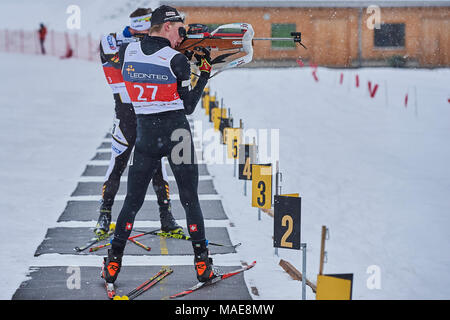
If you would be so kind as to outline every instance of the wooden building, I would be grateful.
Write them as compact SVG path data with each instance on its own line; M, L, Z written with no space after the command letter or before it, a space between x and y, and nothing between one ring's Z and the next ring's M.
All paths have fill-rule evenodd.
M254 61L293 62L298 58L321 65L332 66L388 65L400 60L411 66L435 67L450 66L450 1L414 1L410 0L370 1L347 0L337 1L286 0L258 1L186 1L175 0L159 2L173 6L186 15L186 23L202 23L212 27L223 24L235 22L251 23L255 31L255 37L278 37L289 36L291 31L302 31L302 40L309 50L288 43L265 41L254 41Z

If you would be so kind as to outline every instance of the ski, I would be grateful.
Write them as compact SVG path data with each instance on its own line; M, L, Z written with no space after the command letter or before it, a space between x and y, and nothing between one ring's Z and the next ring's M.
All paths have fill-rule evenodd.
M114 300L132 300L139 296L148 290L156 284L165 278L173 272L173 270L169 268L162 268L159 272L147 280L124 296L116 296L115 295Z
M89 240L86 244L80 247L76 247L73 249L77 252L81 252L89 248L95 244L99 242L108 238L114 234L114 229L110 229L108 232L103 235L94 237Z
M182 297L187 295L202 288L213 284L238 274L248 270L254 267L256 263L256 261L254 261L250 264L242 267L236 270L230 272L224 273L213 279L209 281L205 282L200 282L188 289L178 293L171 296L169 297L172 299Z
M166 232L159 230L156 230L148 232L144 233L163 237L167 238L171 238L183 240L191 241L191 237L183 233L176 233ZM211 242L210 243L207 239L207 244L209 245L225 247L229 247L234 249L241 245L243 243L240 243L229 245Z
M114 299L116 292L115 285L113 283L109 283L105 281L105 287L107 295L109 299Z

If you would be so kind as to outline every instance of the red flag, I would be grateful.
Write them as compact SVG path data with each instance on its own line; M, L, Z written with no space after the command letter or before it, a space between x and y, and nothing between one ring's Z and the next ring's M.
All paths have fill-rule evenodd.
M372 98L374 97L376 93L378 88L378 84L375 84L375 85L372 90L372 84L370 80L368 83L368 87L371 99Z

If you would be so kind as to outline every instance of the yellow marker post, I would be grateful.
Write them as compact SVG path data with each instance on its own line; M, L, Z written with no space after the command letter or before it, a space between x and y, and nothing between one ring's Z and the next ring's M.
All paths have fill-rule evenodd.
M216 131L219 129L216 130L216 122L220 115L221 110L219 109L221 108L213 108L211 111L211 120L213 124L214 131Z
M273 234L274 246L277 252L278 248L301 250L302 254L302 300L306 300L306 251L307 243L301 243L301 198L298 193L292 193L290 194L284 194L280 195L276 194L274 197L274 236ZM277 166L277 173L278 171L278 164Z
M318 275L317 279L317 283L316 300L351 300L352 292L352 286L353 274L340 274L338 275Z
M222 118L226 118L227 116L227 109L225 108L215 108L214 110L213 108L213 113L212 117L214 128L215 131L219 131L221 120Z
M210 97L209 92L209 88L207 92L205 88L205 94L204 97L203 95L202 106L205 110L205 114L206 114L206 110L209 105Z
M257 161L257 146L254 144L240 144L239 147L239 162L238 171L239 173L238 178L241 180L252 180L252 167L253 163Z
M272 165L270 164L266 165L262 164L252 164L252 206L262 209L270 209L272 206Z
M226 132L225 137L226 135L227 153L227 157L230 159L238 159L239 155L239 146L241 139L241 128L227 128Z

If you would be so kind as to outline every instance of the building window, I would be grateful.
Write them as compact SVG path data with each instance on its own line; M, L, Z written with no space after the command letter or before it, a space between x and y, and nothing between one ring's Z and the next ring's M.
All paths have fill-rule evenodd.
M271 27L271 37L274 38L282 38L291 37L291 32L296 32L296 24L272 24ZM274 42L273 40L271 45L272 49L281 50L283 50L296 49L294 41L285 41L275 40Z
M381 24L380 29L374 29L374 46L380 48L405 48L405 23L396 23L394 24Z
M206 24L206 25L208 28L209 32L212 32L213 31L220 26L222 25L220 24Z

